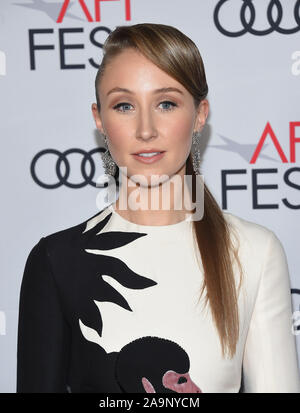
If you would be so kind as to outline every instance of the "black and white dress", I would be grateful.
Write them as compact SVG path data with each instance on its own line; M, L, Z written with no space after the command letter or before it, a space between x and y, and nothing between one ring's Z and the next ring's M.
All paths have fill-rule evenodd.
M199 301L203 277L203 267L190 220L170 225L156 226L137 225L121 217L111 204L83 223L43 237L32 249L26 261L20 292L17 360L17 392L69 392L138 393L277 392L300 392L300 384L295 337L292 333L292 307L288 267L284 250L280 241L272 231L263 226L243 219L227 212L223 212L240 244L240 257L244 271L244 281L239 298L240 333L236 354L232 359L222 358L220 340L208 306L204 308L205 291ZM238 271L235 267L236 283L240 280Z

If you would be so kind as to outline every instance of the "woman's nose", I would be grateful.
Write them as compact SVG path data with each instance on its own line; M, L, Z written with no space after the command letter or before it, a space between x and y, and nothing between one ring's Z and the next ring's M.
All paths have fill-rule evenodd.
M137 139L148 140L155 138L158 135L157 130L155 125L155 121L152 114L150 109L142 109L138 117L137 121L136 134Z

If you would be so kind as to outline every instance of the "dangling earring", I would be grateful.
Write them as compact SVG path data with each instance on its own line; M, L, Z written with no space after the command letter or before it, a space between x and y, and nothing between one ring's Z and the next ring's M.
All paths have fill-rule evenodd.
M108 147L107 140L107 136L104 134L103 133L106 151L103 153L102 151L101 154L102 160L104 165L105 173L105 174L114 176L116 172L117 166L110 154Z
M193 133L192 140L192 149L191 151L193 168L196 175L200 174L199 170L200 166L201 158L200 160L201 155L200 148L199 150L201 134L199 131L197 131Z

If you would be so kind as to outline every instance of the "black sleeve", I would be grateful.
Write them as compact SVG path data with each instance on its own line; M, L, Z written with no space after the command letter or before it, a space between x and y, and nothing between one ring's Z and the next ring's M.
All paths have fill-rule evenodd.
M19 306L17 357L17 384L16 389L17 393L46 393L50 392L57 393L67 392L68 363L70 349L70 328L63 315L57 287L51 269L47 251L45 238L43 237L31 250L27 259L21 284Z

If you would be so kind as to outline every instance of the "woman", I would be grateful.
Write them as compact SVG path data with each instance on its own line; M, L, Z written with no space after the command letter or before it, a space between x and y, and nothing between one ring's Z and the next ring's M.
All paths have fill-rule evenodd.
M207 86L204 66L198 50L193 41L175 28L167 25L143 23L130 26L118 26L104 43L104 56L95 81L97 103L92 104L92 112L98 129L104 136L107 150L102 159L107 175L121 180L119 198L79 225L44 237L33 247L26 262L20 296L18 347L17 392L154 392L159 393L252 392L300 392L300 384L295 339L291 329L292 311L288 267L282 244L271 230L221 210L205 184L203 194L199 179L199 137L208 116ZM176 208L186 189L184 176L192 176L192 181L188 188L189 204ZM203 215L195 214L203 200ZM167 193L168 207L163 204Z

